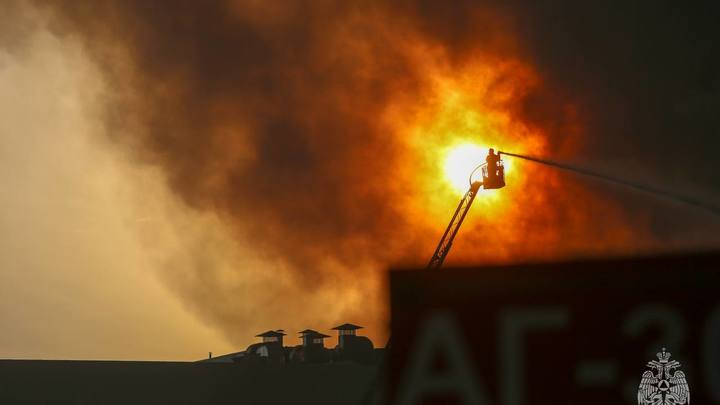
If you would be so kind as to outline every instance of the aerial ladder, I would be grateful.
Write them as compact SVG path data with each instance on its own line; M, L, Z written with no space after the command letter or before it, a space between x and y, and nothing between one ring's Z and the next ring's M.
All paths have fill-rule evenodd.
M505 187L503 162L499 154L494 154L491 148L490 153L488 157L488 161L476 167L471 173L469 179L469 188L461 200L456 209L449 224L444 233L435 251L426 268L432 270L441 268L452 246L454 240L477 194L481 188L486 189L497 189ZM474 180L473 178L479 169L481 173L481 180Z

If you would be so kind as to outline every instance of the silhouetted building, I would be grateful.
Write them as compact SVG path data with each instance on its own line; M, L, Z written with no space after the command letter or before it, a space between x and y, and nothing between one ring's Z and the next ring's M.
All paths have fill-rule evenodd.
M348 336L356 336L356 331L364 327L355 325L352 324L346 323L333 328L332 329L338 331L338 345L341 349L344 347Z
M303 344L303 346L316 345L324 346L324 341L322 340L331 336L329 336L318 332L314 330L307 329L300 332L301 337Z
M236 352L218 356L210 357L207 359L201 360L201 362L214 363L231 363L238 362L239 359L246 355L245 350L240 352Z
M364 336L357 336L356 331L363 328L363 327L347 323L331 328L338 331L338 344L335 349L335 359L341 361L352 361L367 364L374 363L377 356L374 354L374 347L370 339Z
M314 330L307 329L300 332L302 344L293 348L290 352L290 361L304 363L324 363L329 362L332 358L331 351L324 347L324 339L330 337L330 336L320 333Z
M231 362L247 364L263 364L268 363L283 364L287 362L300 363L329 363L335 361L369 364L376 363L385 350L379 349L374 349L373 343L366 336L357 336L357 331L364 327L346 323L332 329L338 331L338 344L332 349L325 348L324 340L330 336L311 329L307 329L299 332L302 344L292 347L285 347L283 343L285 332L281 329L267 331L257 335L263 341L248 346L245 351L227 354L203 360L201 362L220 363L226 363Z
M262 338L262 342L253 344L249 346L242 355L232 357L233 362L252 363L262 363L260 362L282 364L287 362L287 354L283 344L283 338L286 334L281 330L271 331L273 330L256 335L256 337Z
M272 330L256 335L256 337L262 338L262 343L278 342L282 347L283 343L283 337L286 335L283 330L279 330L273 331Z

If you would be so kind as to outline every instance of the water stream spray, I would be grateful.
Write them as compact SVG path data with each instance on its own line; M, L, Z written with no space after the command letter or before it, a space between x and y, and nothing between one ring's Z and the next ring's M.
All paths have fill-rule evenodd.
M501 155L505 155L522 159L572 172L586 176L592 177L603 181L627 187L639 191L662 197L670 200L699 208L720 217L720 208L696 199L664 190L618 178L609 175L596 172L583 168L567 164L545 159L502 151L497 151Z

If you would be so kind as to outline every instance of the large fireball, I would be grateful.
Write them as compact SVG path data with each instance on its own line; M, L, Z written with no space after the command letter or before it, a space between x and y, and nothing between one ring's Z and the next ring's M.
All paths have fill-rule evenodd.
M528 125L518 113L526 94L536 85L537 79L531 68L519 61L488 58L469 59L464 65L450 66L442 62L440 55L436 61L425 54L422 70L427 80L425 97L410 100L399 98L390 118L400 138L406 140L407 152L400 166L409 168L406 183L413 186L406 204L415 222L426 227L429 236L426 250L431 251L462 195L468 190L470 175L477 166L483 164L490 148L539 155L544 153L546 138L538 129ZM537 192L528 185L531 176L538 176L524 164L504 159L507 186L501 190L481 190L469 214L463 229L463 241L472 238L467 233L481 224L510 222L523 214L516 207L516 202L528 191ZM464 246L455 246L452 257L476 260L493 259L503 255L502 249L462 251ZM510 236L509 240L516 240L515 234ZM477 173L472 180L479 180Z
M445 178L458 193L463 193L468 189L470 182L470 175L474 169L484 162L487 155L488 149L475 144L462 144L450 148L445 159L444 168ZM473 180L477 180L477 176L474 176Z

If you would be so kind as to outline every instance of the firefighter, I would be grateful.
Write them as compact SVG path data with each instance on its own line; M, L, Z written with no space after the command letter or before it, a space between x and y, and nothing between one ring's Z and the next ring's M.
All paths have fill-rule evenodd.
M493 148L490 148L488 155L486 158L488 174L488 177L493 179L497 177L498 171L498 162L500 158L498 154L496 154Z

